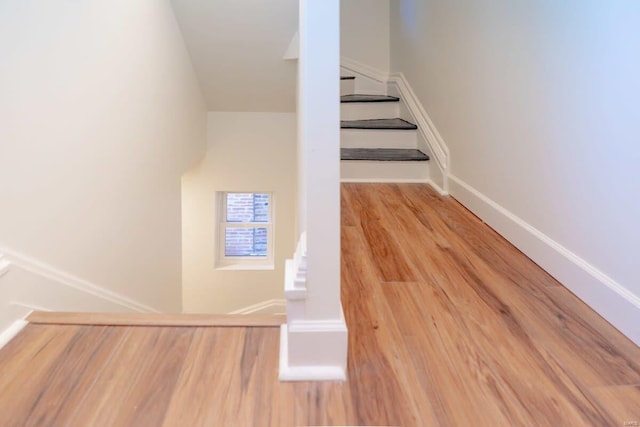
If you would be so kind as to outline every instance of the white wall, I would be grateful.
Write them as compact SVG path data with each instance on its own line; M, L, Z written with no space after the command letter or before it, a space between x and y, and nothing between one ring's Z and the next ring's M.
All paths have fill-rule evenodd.
M205 149L206 109L169 1L132 2L128 0L46 1L26 0L7 0L0 2L0 245L122 296L164 311L181 310L181 219L180 176L199 159Z
M208 151L206 157L183 178L183 215L184 219L183 240L183 302L185 312L212 313L226 313L268 300L283 298L284 269L285 259L291 257L295 248L294 228L296 199L296 115L292 113L238 113L210 112L208 126ZM217 222L215 204L215 191L268 191L274 193L275 269L247 271L231 270L219 270L215 268L216 244L214 237Z
M295 112L296 68L295 62L282 59L297 28L298 0L265 1L261 0L172 0L173 4L207 100L209 111L256 111Z
M604 2L575 0L564 2L552 0L529 2L471 0L452 2L429 0L393 0L391 16L391 50L392 70L404 73L451 150L451 167L453 175L539 231L609 278L610 282L629 301L640 301L640 274L637 266L640 231L637 222L640 217L640 143L640 78L640 38L636 35L640 20L640 4L634 0ZM567 274L565 283L581 297L581 284ZM636 335L640 336L637 318L626 320ZM616 307L600 307L605 311L613 313Z
M341 0L340 4L341 20L341 56L345 57L384 72L388 72L390 64L390 47L389 0Z

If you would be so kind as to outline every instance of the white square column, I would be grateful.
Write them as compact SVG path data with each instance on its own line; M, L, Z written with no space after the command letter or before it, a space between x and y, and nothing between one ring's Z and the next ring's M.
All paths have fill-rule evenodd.
M300 241L293 259L288 261L285 283L285 295L287 299L287 324L281 327L280 380L344 380L346 376L347 346L347 330L340 299L340 7L339 0L300 0L299 25L298 102L298 181Z

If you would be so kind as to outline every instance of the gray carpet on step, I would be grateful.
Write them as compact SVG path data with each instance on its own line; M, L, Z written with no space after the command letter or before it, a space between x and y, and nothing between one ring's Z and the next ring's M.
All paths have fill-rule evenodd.
M341 103L349 103L372 102L399 102L399 98L391 96L382 95L358 94L342 95L341 98Z
M361 120L341 121L341 129L384 129L407 130L413 130L418 129L416 125L399 118L391 118L387 119L377 119Z
M425 161L429 160L429 156L417 149L375 149L353 148L341 148L341 160L361 160L384 161Z

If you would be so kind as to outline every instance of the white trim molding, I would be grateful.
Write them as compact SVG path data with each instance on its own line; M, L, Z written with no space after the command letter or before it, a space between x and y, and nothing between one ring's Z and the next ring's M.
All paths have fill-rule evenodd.
M28 314L23 315L26 317L33 312L48 312L53 311L42 306L38 305L30 304L26 303L10 302L9 307Z
M7 273L8 272L11 265L11 264L1 252L0 255L0 277Z
M450 169L450 153L448 148L442 137L438 131L415 93L403 73L399 72L390 74L388 84L396 91L390 91L397 93L401 99L405 104L412 119L418 127L418 131L426 143L430 154L437 164L442 176L442 184L441 186L432 181L432 185L442 194L448 194L448 173Z
M0 350L15 337L28 323L28 322L23 319L14 321L10 326L0 333Z
M283 57L284 60L298 60L299 56L299 32L296 32L293 36Z
M578 297L639 346L640 343L640 298L600 270L573 252L523 220L457 177L449 175L451 195L553 276Z
M42 262L6 248L1 249L5 259L12 264L12 269L16 269L16 274L21 273L24 280L45 285L56 292L66 292L74 295L76 307L69 307L68 310L84 311L79 301L84 301L88 303L87 307L103 308L102 311L135 312L160 312L154 308L136 301L64 272ZM45 305L49 302L43 299L43 295L33 295L29 297L38 300L39 305ZM19 300L23 297L15 297L21 303L25 302ZM52 310L58 310L58 307L51 307ZM18 282L15 286L21 286Z
M287 301L287 319L288 323L281 326L279 381L346 381L346 370L348 334L343 312L339 320L305 320L305 307L308 294L306 286L306 239L304 233L300 239L294 259L287 260L285 278L285 294Z
M414 179L377 178L376 178L341 178L341 183L412 183L429 184L433 186L433 182L429 179L422 179L418 178Z
M346 57L340 57L340 67L345 70L348 74L356 77L354 84L356 94L357 93L362 93L383 95L387 95L387 88L388 72L383 71L367 65Z
M231 312L228 314L235 315L264 314L282 314L286 312L287 303L285 299L269 299Z
M279 381L346 381L346 369L348 333L344 318L334 321L298 321L287 324L281 325L280 344L280 356Z

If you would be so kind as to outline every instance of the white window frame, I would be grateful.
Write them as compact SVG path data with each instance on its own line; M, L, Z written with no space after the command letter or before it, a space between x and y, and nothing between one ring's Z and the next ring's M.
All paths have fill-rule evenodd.
M262 269L269 270L274 270L274 240L275 204L274 193L270 191L218 191L216 194L217 218L218 218L216 230L216 249L215 266L218 269L237 270L258 270ZM236 193L255 194L269 194L269 222L227 222L227 194L238 194ZM227 256L225 251L226 247L226 228L267 228L267 256Z

